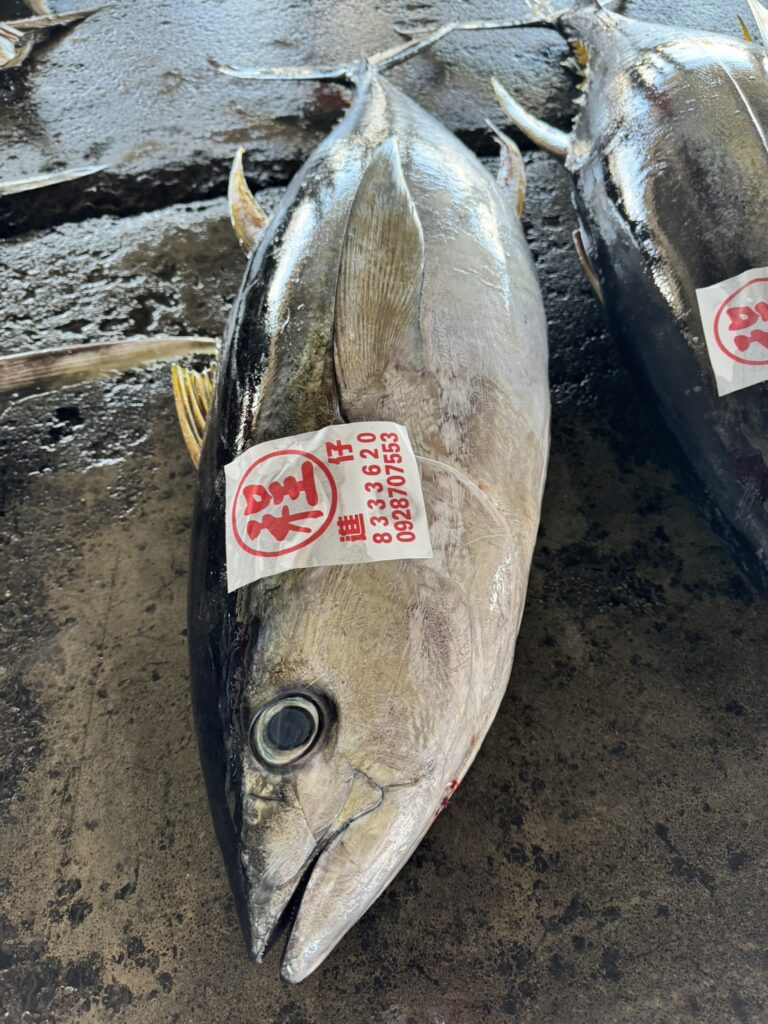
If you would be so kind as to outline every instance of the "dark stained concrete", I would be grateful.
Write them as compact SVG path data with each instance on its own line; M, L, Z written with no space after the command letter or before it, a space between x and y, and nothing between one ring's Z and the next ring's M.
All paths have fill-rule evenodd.
M92 213L133 212L223 193L233 147L244 144L250 155L255 179L262 185L284 184L339 114L343 98L337 87L304 83L235 81L213 71L207 62L208 55L236 65L327 65L356 59L399 42L394 25L417 32L453 19L518 17L529 12L523 0L325 0L309 3L301 0L141 0L105 0L98 13L68 31L54 34L22 68L0 75L0 177L14 179L68 167L102 164L107 168L95 179L38 196L35 202L0 200L0 235ZM522 34L484 32L458 35L392 73L392 79L450 127L478 144L485 117L500 117L490 85L491 73L499 76L539 114L567 127L574 84L559 66L569 50L555 32L528 29ZM678 1L643 0L643 13L712 29L739 32L735 13L724 15L721 0ZM0 0L0 17L18 15L19 0ZM87 0L58 0L57 11L88 7Z
M185 629L187 550L194 474L174 419L167 367L12 404L0 417L4 510L0 637L0 1007L10 1024L120 1021L126 1024L477 1024L679 1024L762 1024L768 1017L768 822L768 697L765 690L767 601L743 580L671 475L646 426L571 247L567 179L553 159L530 154L527 223L550 318L554 407L552 458L540 538L508 697L466 781L403 872L317 973L297 988L279 981L279 949L254 968L244 953L206 806L188 696ZM6 351L140 332L220 332L244 266L222 200L123 217L91 218L6 241L0 247L0 347ZM263 21L259 31L300 41L280 49L282 60L314 55L296 25L301 7L285 5L285 21ZM208 29L228 57L247 52L246 37L230 26ZM108 11L139 41L139 3ZM337 38L335 57L362 27L358 15ZM144 65L151 78L170 56L160 45ZM63 41L43 55L54 69L67 60ZM715 10L702 4L687 17L712 24ZM494 54L476 39L468 51L489 64Z

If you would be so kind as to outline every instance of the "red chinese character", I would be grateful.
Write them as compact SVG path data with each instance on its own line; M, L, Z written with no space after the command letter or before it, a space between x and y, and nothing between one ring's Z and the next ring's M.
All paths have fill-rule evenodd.
M759 344L768 349L768 332L757 328L748 335L737 335L734 339L734 346L741 352L746 352L749 347L753 344Z
M313 510L291 514L286 506L281 511L280 516L274 516L268 513L259 520L250 521L247 525L248 537L252 540L256 540L263 530L267 530L276 540L281 542L285 540L289 532L306 533L312 533L309 527L296 525L297 520L318 518L325 514L319 510Z
M327 460L332 464L336 465L342 462L350 461L354 458L352 444L345 444L340 440L333 442L326 442L326 446Z
M347 542L361 541L366 539L365 525L363 514L340 516L337 520L337 524L340 541Z
M273 501L275 505L282 503L287 497L294 502L303 493L309 506L318 505L318 498L314 474L313 464L307 460L302 464L301 483L292 476L287 476L283 482L275 481L266 488L260 484L247 486L242 490L246 501L245 515L252 515L257 514L267 508Z
M756 304L754 308L747 306L736 306L728 309L727 313L730 320L729 327L731 331L743 330L754 326L759 320L768 321L768 303L761 301Z

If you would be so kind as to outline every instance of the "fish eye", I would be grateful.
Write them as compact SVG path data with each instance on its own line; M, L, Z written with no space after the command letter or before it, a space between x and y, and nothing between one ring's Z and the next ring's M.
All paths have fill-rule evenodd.
M296 763L312 749L321 732L324 723L322 710L317 702L303 694L288 694L275 699L258 712L250 725L250 746L255 757L269 768L285 767Z

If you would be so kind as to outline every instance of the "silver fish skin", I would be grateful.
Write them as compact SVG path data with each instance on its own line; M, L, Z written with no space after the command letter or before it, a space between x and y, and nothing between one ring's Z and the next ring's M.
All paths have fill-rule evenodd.
M602 286L608 318L646 406L659 427L665 447L696 492L717 531L722 535L743 570L759 585L768 588L768 384L764 383L718 398L695 291L768 264L768 64L764 46L721 35L642 22L610 12L588 2L559 16L557 26L571 43L582 43L588 54L586 90L568 142L566 159L586 246Z
M403 866L468 769L497 711L508 681L539 519L549 440L546 322L534 267L514 207L480 163L451 133L369 68L360 72L354 104L296 177L253 253L222 348L216 390L201 457L190 566L189 637L193 693L200 748L215 823L250 953L258 962L297 889L301 894L282 965L285 978L299 982L318 966ZM406 424L419 462L435 558L294 570L226 593L223 467L251 445L339 423L383 418ZM390 331L379 322L381 295L365 285L365 266L343 261L354 211L369 210L372 222L399 210L400 229L386 237L379 254L399 296L404 328ZM250 744L252 724L266 707L283 714L287 728L312 729L294 740L302 756L285 768L267 762ZM341 302L340 265L353 285Z

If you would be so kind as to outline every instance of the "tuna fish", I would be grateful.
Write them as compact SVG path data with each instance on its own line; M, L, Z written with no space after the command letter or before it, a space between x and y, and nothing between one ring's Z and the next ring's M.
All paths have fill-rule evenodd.
M523 184L522 160L514 144L505 138L499 183L448 130L385 81L369 63L353 72L330 71L323 75L355 81L356 97L346 116L300 170L269 222L248 198L237 164L230 193L240 236L253 252L219 357L215 390L186 373L175 375L180 407L188 409L188 444L199 466L190 573L189 646L200 748L213 815L251 956L260 961L281 920L295 913L282 967L285 978L299 982L318 966L404 865L469 768L496 713L508 682L538 524L548 450L549 404L545 318L537 279L518 216ZM434 557L291 570L228 593L225 565L225 466L253 445L339 424L374 420L405 425L418 459Z
M562 159L572 178L574 201L580 223L577 246L644 402L660 430L666 450L691 483L706 512L744 570L758 583L768 587L768 384L762 383L719 397L696 292L768 264L768 59L768 12L755 0L749 2L763 40L754 43L743 21L745 39L644 22L609 11L594 0L586 0L558 14L535 14L521 22L447 25L420 42L425 45L458 28L552 26L568 39L583 77L578 114L568 135L525 111L498 81L494 83L500 103L515 125L541 147Z
M501 166L496 180L452 134L383 79L378 71L423 48L420 44L396 47L354 70L300 71L299 77L343 80L356 87L355 101L342 121L302 168L269 220L248 189L239 152L233 166L229 194L232 221L250 260L213 373L174 367L174 389L184 436L199 471L191 556L188 629L193 697L201 756L213 816L250 954L259 962L282 920L295 913L282 969L286 979L299 982L318 966L400 870L455 791L493 721L508 683L538 525L549 443L548 351L542 298L520 222L525 186L522 158L515 144L500 132ZM225 540L225 467L256 444L361 421L395 422L407 428L418 463L433 557L292 569L230 591ZM143 361L216 350L210 339L142 339L11 357L0 362L0 392L56 386ZM225 71L247 77L285 77L293 73Z

